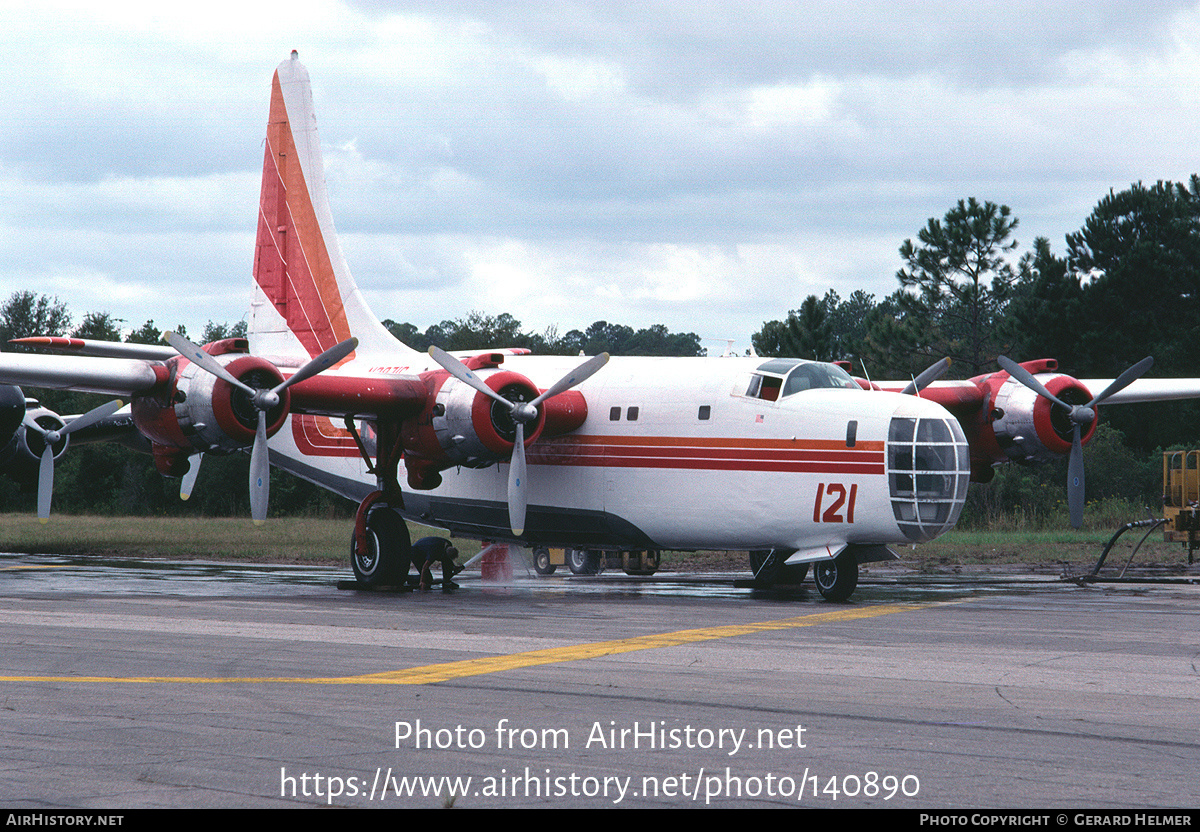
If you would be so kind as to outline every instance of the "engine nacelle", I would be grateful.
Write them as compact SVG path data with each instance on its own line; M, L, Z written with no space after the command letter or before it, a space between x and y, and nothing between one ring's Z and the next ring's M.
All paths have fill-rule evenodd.
M1073 425L1066 410L1041 396L1012 378L1006 378L996 391L990 410L990 420L997 444L1010 460L1018 462L1047 462L1069 455L1072 446ZM1067 404L1087 404L1092 398L1092 393L1077 380L1069 376L1056 373L1043 373L1036 376L1047 390ZM1094 432L1098 422L1094 421L1083 432L1081 440L1085 445Z
M446 457L455 464L470 467L484 467L511 457L516 437L516 428L508 407L451 377L440 388L431 412L431 426ZM498 371L483 379L488 386L515 404L531 401L539 394L537 387L523 375L506 371ZM545 424L545 409L539 408L538 418L525 426L524 444L529 445L539 437Z
M483 468L511 458L516 438L516 427L508 407L444 372L436 371L422 375L431 392L423 412L403 424L406 469L410 486L417 489L435 488L441 481L439 471L456 466ZM524 375L499 369L486 375L474 368L486 385L511 402L530 402L540 394L537 386ZM546 425L548 407L553 399L539 406L537 418L524 426L524 443L527 447L538 439Z
M46 445L42 434L18 424L7 443L0 450L0 464L8 475L20 482L36 482L39 470L40 459ZM46 430L61 430L65 425L64 420L56 413L39 405L31 398L27 407L25 397L20 395L20 410L24 418L30 418ZM53 455L56 460L63 455L68 445L69 437L63 437L54 447Z
M228 453L246 448L254 444L258 413L246 392L211 374L181 356L167 361L170 378L167 385L153 394L135 397L132 402L132 412L137 429L153 442L156 464L162 473L178 476L181 472L180 460L196 452ZM230 374L255 389L272 388L283 381L283 375L275 365L263 359L236 352L227 352L214 356ZM267 413L267 432L270 437L284 425L290 406L289 390L284 390L278 405ZM207 348L225 346L224 341Z

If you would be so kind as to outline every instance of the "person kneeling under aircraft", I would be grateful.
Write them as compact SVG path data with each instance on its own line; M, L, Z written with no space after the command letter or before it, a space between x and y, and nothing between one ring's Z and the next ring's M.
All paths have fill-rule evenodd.
M433 585L432 569L435 562L440 562L442 570L442 592L450 592L459 587L451 578L463 569L454 562L459 552L447 538L431 536L420 539L412 545L413 561L422 563L419 586L422 591L428 591Z

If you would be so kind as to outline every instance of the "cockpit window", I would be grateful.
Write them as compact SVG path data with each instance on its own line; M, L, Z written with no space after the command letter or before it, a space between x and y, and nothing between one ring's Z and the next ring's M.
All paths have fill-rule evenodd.
M769 401L774 401L812 389L858 389L858 386L846 371L835 365L816 362L803 362L797 359L774 359L763 364L752 374L744 395Z
M819 363L810 363L797 366L788 375L784 384L782 396L785 397L811 389L858 389L857 385L846 371L835 365Z

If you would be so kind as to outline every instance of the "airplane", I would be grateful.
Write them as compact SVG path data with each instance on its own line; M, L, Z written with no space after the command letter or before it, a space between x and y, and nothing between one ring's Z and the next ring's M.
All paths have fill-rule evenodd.
M1083 506L1082 448L1095 430L1097 404L1200 397L1200 379L1139 380L1151 362L1142 361L1114 380L1078 380L1058 372L1052 358L1019 364L1002 358L1002 370L966 381L940 381L948 362L939 362L908 383L856 379L840 365L792 358L678 358L533 356L520 349L420 353L396 340L370 311L342 256L328 201L308 73L293 51L273 76L264 160L247 337L199 345L169 333L169 345L139 353L131 346L44 339L36 343L68 354L0 354L0 382L128 396L134 427L150 444L159 472L180 477L205 453L250 452L251 516L259 523L268 516L268 465L274 465L359 503L351 546L351 565L361 587L403 585L410 569L409 521L445 529L459 536L525 545L633 552L706 549L751 551L756 587L803 580L811 564L818 593L829 601L845 601L856 588L860 564L896 558L891 545L927 542L955 527L971 481L988 480L996 463L1069 457L1072 521Z

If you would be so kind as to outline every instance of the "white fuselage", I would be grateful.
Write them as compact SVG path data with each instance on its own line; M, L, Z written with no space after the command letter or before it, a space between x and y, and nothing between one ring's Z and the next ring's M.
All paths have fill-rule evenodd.
M686 549L812 549L846 543L887 543L929 539L954 524L964 496L970 467L965 442L953 417L937 404L912 396L847 388L788 391L786 383L776 401L748 394L767 358L613 358L607 367L577 388L587 401L588 415L581 428L565 436L542 438L528 447L529 510L524 539L528 542L582 547ZM480 469L449 468L440 487L427 491L404 490L404 514L417 521L480 538L508 538L506 462ZM343 435L340 455L316 452L314 443L297 440L297 431L286 426L271 441L272 463L359 500L378 485ZM521 373L543 389L581 362L577 357L508 356L500 369ZM935 440L933 454L914 449L912 430L902 451L888 450L897 419L954 426L926 433ZM345 434L325 419L320 431ZM396 368L411 375L427 366ZM356 362L339 371L355 376Z

